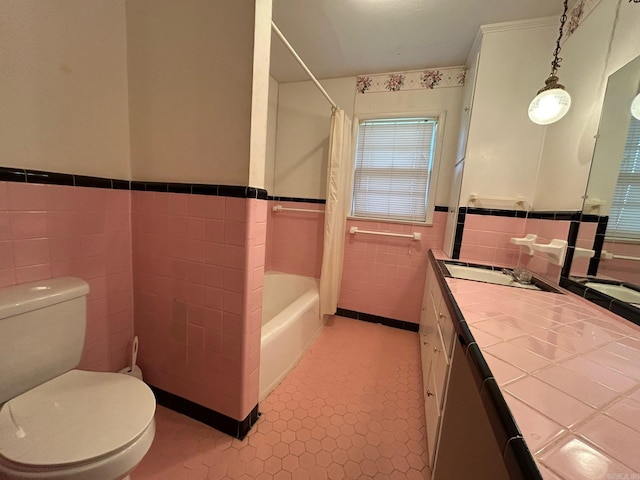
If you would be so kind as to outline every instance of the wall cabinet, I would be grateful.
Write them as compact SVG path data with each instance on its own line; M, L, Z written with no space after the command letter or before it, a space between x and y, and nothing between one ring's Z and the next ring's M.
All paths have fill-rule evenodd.
M459 206L501 209L516 209L515 197L524 196L530 206L533 201L536 187L535 181L540 161L540 153L544 140L544 130L527 119L527 108L548 68L548 55L557 25L548 19L540 19L481 26L466 63L467 70L465 80L458 147L450 191L447 225L445 231L444 251L452 258ZM480 196L480 201L468 202L471 193Z
M439 281L433 264L428 262L419 333L421 352L429 466L432 471L432 480L445 480L463 478L490 478L494 480L509 479L502 452L494 435L488 414L481 397L479 387L466 354L466 348L459 340L455 327L457 316L450 310Z

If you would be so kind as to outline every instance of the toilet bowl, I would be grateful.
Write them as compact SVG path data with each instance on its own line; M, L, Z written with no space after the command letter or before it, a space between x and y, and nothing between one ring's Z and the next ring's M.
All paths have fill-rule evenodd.
M3 340L3 347L0 351L0 423L0 480L42 479L51 480L119 480L127 477L148 451L155 435L155 398L147 385L135 378L117 373L90 372L67 368L77 365L82 351L88 286L80 279L64 278L0 289L0 336Z

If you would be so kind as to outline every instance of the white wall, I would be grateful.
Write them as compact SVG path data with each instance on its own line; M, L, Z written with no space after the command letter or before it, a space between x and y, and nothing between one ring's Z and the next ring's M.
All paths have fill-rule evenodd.
M275 172L275 187L272 195L281 196L323 199L325 194L328 143L331 113L331 106L311 81L306 82L280 83L278 97L277 133ZM345 77L336 79L322 80L321 83L339 107L352 117L355 91L355 77Z
M129 178L130 170L125 14L125 0L61 0L53 1L31 0L3 0L0 5L0 156L2 165L33 169L125 179Z
M551 54L557 31L556 23L544 20L514 23L483 27L483 34L467 148L460 201L460 206L467 206L469 194L505 197L525 196L529 204L534 201L535 183L543 140L544 130L530 121L527 112L528 106L538 89L542 87L550 69ZM500 208L514 208L513 204L492 205L488 202L477 206Z
M134 179L145 180L247 185L249 178L253 76L254 2L218 2L206 0L127 0L127 25L131 134L132 175Z
M269 80L270 57L272 29L272 0L255 0L253 59L251 102L251 123L248 185L258 188L264 188L266 176L266 159L268 144L268 126L270 89Z
M276 79L270 76L269 81L268 107L267 128L267 139L265 165L265 188L271 196L273 195L275 183L275 167L276 145L277 122L278 104L278 94L279 84Z

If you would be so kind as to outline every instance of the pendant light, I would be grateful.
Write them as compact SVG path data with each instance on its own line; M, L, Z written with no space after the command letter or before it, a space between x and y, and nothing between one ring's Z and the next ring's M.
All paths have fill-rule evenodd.
M631 113L633 117L639 120L640 120L640 92L634 99L631 104Z
M564 9L561 20L558 38L556 42L556 46L551 64L552 68L550 75L545 82L545 86L539 90L536 96L529 105L528 114L531 121L537 124L546 125L553 123L561 119L569 110L571 103L571 97L565 90L564 86L558 83L558 78L556 74L562 60L559 55L561 48L560 42L562 38L565 23L567 18L568 4L568 0L564 0Z

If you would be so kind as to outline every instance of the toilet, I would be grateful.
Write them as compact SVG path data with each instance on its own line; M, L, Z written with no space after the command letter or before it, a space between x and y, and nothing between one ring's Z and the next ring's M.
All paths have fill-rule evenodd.
M0 288L0 480L26 479L67 480L125 480L148 451L155 435L155 398L149 387L136 378L118 373L89 372L76 369L83 351L86 323L86 297L89 291L88 284L79 278L65 277Z

